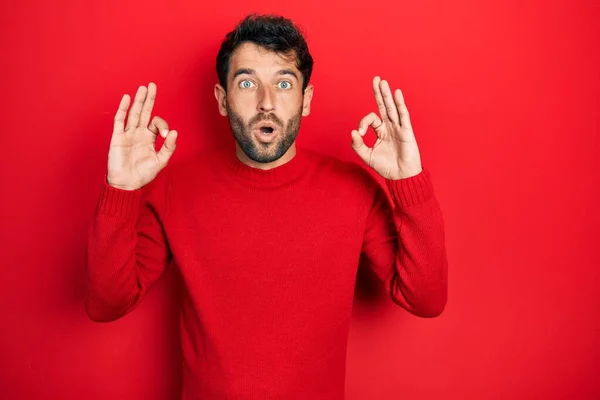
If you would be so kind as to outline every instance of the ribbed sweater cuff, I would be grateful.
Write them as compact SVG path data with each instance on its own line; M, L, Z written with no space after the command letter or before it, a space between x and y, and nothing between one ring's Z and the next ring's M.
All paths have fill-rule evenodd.
M129 217L138 213L141 201L142 193L142 189L132 190L123 190L114 187L105 182L101 194L99 204L99 212L108 215L120 217Z
M386 184L395 203L402 207L409 207L421 204L425 202L431 198L433 194L433 189L431 179L428 171L424 169L419 174L408 178L396 180L386 180Z

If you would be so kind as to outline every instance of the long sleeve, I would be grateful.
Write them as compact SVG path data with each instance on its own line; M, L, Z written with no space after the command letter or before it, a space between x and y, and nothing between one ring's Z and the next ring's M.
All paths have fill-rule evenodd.
M380 186L376 187L373 203L369 213L365 231L362 252L363 258L383 282L393 301L414 315L422 317L434 317L440 315L445 307L447 299L447 273L448 265L446 252L444 224L440 207L434 193L429 173L424 169L419 175L399 180L385 180L394 204L390 204L388 197Z
M105 322L117 319L134 309L144 297L148 289L161 275L169 263L170 253L161 221L165 214L167 186L165 176L161 177L162 171L156 179L145 187L134 191L119 190L104 183L100 197L89 232L87 254L87 293L85 305L89 317L94 321Z

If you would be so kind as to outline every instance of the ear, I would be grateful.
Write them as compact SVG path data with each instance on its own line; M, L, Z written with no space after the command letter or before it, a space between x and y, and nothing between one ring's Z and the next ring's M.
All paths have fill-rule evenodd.
M214 88L214 94L218 104L219 112L222 116L227 116L226 99L226 92L224 88L219 84L216 84Z
M308 116L310 113L310 107L314 89L312 84L309 84L304 91L303 104L302 112L302 116Z

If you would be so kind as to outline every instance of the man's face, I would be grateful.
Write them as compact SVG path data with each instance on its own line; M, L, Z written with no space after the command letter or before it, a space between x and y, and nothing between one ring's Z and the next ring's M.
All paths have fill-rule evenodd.
M312 95L312 85L302 92L302 76L296 65L296 55L285 57L251 43L243 43L232 55L230 59L226 93L220 85L216 85L215 92L221 114L228 116L235 139L244 156L256 163L268 164L278 160L288 161L295 153L295 141L300 125L301 117L309 114Z

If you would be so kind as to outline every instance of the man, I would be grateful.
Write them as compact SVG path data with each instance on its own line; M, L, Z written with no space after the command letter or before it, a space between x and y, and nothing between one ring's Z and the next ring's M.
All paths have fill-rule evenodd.
M401 91L392 92L387 82L375 77L373 87L380 114L368 113L351 133L352 146L361 159L384 178L395 204L393 208L383 190L362 167L295 147L302 116L309 116L313 87L309 82L313 62L305 40L291 21L280 17L251 15L225 37L217 58L218 83L214 88L220 114L228 117L237 148L214 152L165 168L176 147L177 131L170 129L164 119L150 117L157 89L153 83L139 89L129 111L130 97L124 94L116 114L108 158L108 172L90 234L88 253L89 289L85 307L94 321L112 321L133 310L169 264L179 269L184 283L181 317L181 338L184 360L183 399L343 399L347 339L357 270L360 261L380 277L393 301L418 317L436 317L445 308L447 267L442 216L427 171L422 169L419 151ZM372 149L365 145L362 137L371 126L379 138ZM166 139L157 153L154 146L158 133Z

